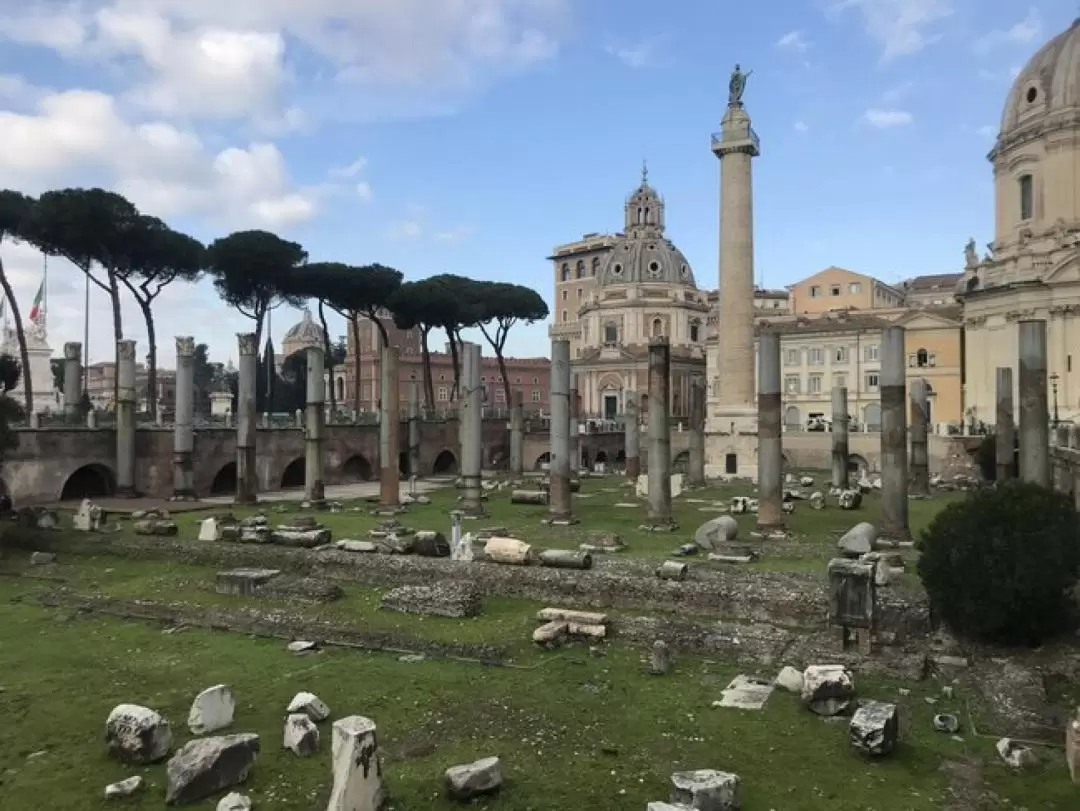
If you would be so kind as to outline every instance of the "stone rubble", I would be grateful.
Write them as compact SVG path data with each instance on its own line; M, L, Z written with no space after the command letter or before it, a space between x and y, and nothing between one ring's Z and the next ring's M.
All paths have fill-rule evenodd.
M56 555L53 553L36 551L31 554L30 561L31 565L37 566L53 564L56 560Z
M741 782L739 777L734 774L710 769L678 772L671 775L671 786L670 801L677 806L681 804L700 811L738 811L741 807Z
M828 717L837 715L847 709L855 698L855 685L851 671L842 665L810 665L803 672L803 686L801 697L804 703L816 714Z
M166 537L170 537L178 535L179 529L177 524L170 520L146 519L133 522L133 530L136 535Z
M447 769L444 776L447 792L453 800L468 802L476 798L497 792L503 784L503 777L500 758L496 757L486 757L472 763L453 766Z
M862 503L862 492L859 490L841 490L837 497L838 505L840 509L849 511L858 509Z
M107 513L88 498L84 498L73 519L74 530L88 532L97 532L102 530L107 519Z
M328 719L331 713L330 708L314 694L306 691L297 693L287 706L286 712L291 715L301 713L305 714L313 721L317 723Z
M198 694L191 705L188 717L188 727L193 734L200 735L212 733L230 726L233 722L236 704L234 692L229 685L220 684L207 688Z
M842 556L856 558L875 550L878 534L876 527L868 522L860 522L841 537L837 545Z
M661 639L656 639L653 644L650 651L650 659L649 672L653 675L666 675L670 669L672 661L672 657L670 649L667 643Z
M894 704L874 701L870 701L857 709L852 718L849 727L849 740L856 749L870 756L877 757L889 754L894 750L899 738L899 724L897 708Z
M216 811L251 811L252 807L252 802L250 798L237 792L231 792L223 797L218 803L216 807Z
M482 602L480 591L473 583L465 581L443 581L429 586L403 586L393 589L385 594L380 601L380 608L401 613L454 618L466 618L478 616L481 612Z
M1007 737L997 741L996 750L1003 761L1010 767L1018 771L1028 769L1038 764L1038 758L1031 749Z
M110 784L105 787L104 794L105 799L117 799L129 796L133 794L143 786L143 778L136 775L114 783Z
M110 753L123 762L134 765L143 765L160 761L168 756L173 744L170 723L154 710L134 704L119 704L111 711L106 722L106 740Z
M728 515L721 515L702 524L694 533L694 543L700 548L706 550L717 550L721 544L736 540L738 532L738 525L735 519Z
M199 801L246 780L254 764L260 749L259 735L250 733L197 739L187 742L167 763L166 804L181 805Z
M312 755L318 750L320 734L315 722L304 712L290 713L285 719L283 737L283 748L290 750L298 757L304 757Z
M775 685L787 691L798 695L801 694L803 687L803 673L790 666L784 666L776 678Z

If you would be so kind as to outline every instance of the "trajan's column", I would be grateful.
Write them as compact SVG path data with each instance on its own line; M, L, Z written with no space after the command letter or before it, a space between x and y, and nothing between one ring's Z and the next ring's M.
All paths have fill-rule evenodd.
M752 476L756 470L753 455L756 430L754 322L754 281L752 159L759 155L759 141L742 101L749 75L736 65L730 78L728 108L722 119L720 132L712 136L712 150L721 163L719 249L719 326L715 346L716 359L708 364L714 384L709 404L706 450L707 473L711 476L737 475Z

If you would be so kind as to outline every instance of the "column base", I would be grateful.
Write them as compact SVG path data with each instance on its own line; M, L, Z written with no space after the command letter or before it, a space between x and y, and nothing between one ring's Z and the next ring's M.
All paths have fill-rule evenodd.
M379 502L382 507L396 507L400 505L400 475L397 468L382 468L380 471L380 481Z
M200 501L194 491L176 491L169 499L170 502L195 502Z
M311 510L325 510L327 507L327 503L325 499L320 499L310 500L306 499L301 502L301 508Z
M549 526L570 526L578 524L579 520L571 513L553 513L547 518L542 520L542 523Z
M677 532L680 526L671 518L657 518L649 517L645 522L639 526L639 530L650 532L667 533Z

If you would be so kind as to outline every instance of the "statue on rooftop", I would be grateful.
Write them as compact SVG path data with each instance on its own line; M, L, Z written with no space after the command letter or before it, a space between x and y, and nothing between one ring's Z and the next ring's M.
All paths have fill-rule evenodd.
M732 72L729 83L729 104L735 106L741 105L742 99L746 86L748 78L752 74L752 70L746 73L742 72L740 65L737 63Z

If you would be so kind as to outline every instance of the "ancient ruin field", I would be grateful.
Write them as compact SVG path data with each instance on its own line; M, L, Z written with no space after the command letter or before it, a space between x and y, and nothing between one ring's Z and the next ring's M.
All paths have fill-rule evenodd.
M133 537L125 520L116 533L29 532L7 544L0 566L0 706L8 723L0 742L0 808L164 808L164 765L128 768L108 758L103 741L104 718L116 703L134 702L158 709L171 721L177 747L191 737L184 724L193 695L211 684L230 683L239 699L232 731L260 733L263 748L251 778L241 788L259 809L324 809L330 784L329 722L324 725L321 752L304 760L281 748L282 720L287 701L299 690L313 691L330 706L333 718L362 713L378 722L386 784L397 811L457 807L441 793L443 769L495 753L503 759L506 781L501 793L474 806L509 811L563 811L570 808L643 809L649 800L666 799L670 772L700 767L734 771L743 778L744 809L908 811L985 808L1072 809L1077 797L1059 748L1037 747L1042 764L1027 774L1014 774L996 757L989 721L993 708L964 671L939 672L921 680L905 677L903 666L854 668L858 696L901 703L908 717L901 747L890 758L871 762L849 747L846 719L827 720L810 713L795 696L777 688L761 711L712 707L735 674L774 677L781 666L804 655L795 639L824 637L816 626L794 629L779 647L760 647L746 618L717 616L702 608L650 603L612 608L614 638L602 643L575 642L551 651L530 642L537 610L549 602L492 589L475 619L420 617L380 611L379 600L391 585L343 565L307 568L302 574L333 580L344 596L328 603L216 594L213 586L220 563L207 547L243 547L244 554L275 548L193 541L202 512L176 514L180 540ZM490 494L490 519L465 524L500 525L543 546L573 548L595 530L617 531L629 545L618 562L598 561L598 572L621 571L646 579L656 561L690 538L697 524L715 514L701 510L737 489L698 491L675 501L682 532L664 536L637 531L645 509L615 508L628 494L611 479L586 482L575 504L583 523L567 529L541 526L542 508L509 506L505 492ZM737 567L691 558L692 578L721 587L749 576L768 586L789 571L793 589L825 591L824 561L831 557L837 533L876 514L875 498L856 513L796 509L793 540L777 544L754 563ZM686 621L736 634L710 649L676 650L670 673L648 674L650 633ZM433 493L433 505L411 508L399 520L418 529L446 529L455 492ZM378 520L349 504L341 511L318 514L337 538L363 538ZM299 655L286 651L288 623L323 631L323 650ZM138 773L148 782L140 794L107 804L102 798L104 784ZM938 712L955 712L964 724L956 737L934 732L930 719ZM924 524L951 494L912 504L912 526ZM56 563L31 567L25 544L57 552ZM286 521L297 506L266 506L271 521ZM1061 682L1053 699L1067 705L1075 685ZM289 564L318 553L287 549ZM906 574L895 588L915 591L914 575ZM739 529L750 532L753 516L742 516ZM214 809L209 799L193 808Z

